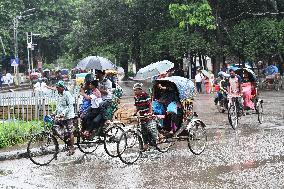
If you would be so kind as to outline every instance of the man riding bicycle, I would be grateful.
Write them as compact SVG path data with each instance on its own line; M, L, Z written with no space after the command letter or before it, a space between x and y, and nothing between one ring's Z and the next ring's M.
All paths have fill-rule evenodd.
M239 109L241 110L243 109L242 100L242 86L241 88L242 81L240 76L236 74L234 70L232 69L230 69L229 72L230 74L228 90L228 96L229 98L234 97L237 99L237 103L239 104ZM229 103L231 103L230 101Z
M61 119L61 123L64 127L64 138L67 142L69 150L67 154L67 156L73 155L75 152L74 143L73 124L73 120L75 116L73 102L73 98L72 94L68 90L63 81L59 81L56 85L56 89L58 93L58 96L56 110L54 113L55 114L57 119Z

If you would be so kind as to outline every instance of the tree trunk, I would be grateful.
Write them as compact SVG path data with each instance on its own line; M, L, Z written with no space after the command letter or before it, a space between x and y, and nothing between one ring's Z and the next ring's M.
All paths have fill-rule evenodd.
M137 32L135 32L133 36L132 43L133 41L132 53L132 58L134 61L136 65L136 70L139 70L141 67L141 58L140 54L141 50L141 46L140 42L139 33Z
M198 54L199 62L199 67L200 65L201 69L204 69L203 63L202 59L203 61L202 56L201 54Z
M279 65L279 71L281 75L282 76L283 76L284 68L284 59L282 54L280 52L279 55L280 60Z
M128 55L127 49L123 50L123 51L118 59L119 59L119 63L120 65L124 70L125 74L124 79L128 79L129 76L128 69L129 53Z
M208 70L207 62L206 58L207 57L203 55L202 57L203 61L204 69L207 70Z

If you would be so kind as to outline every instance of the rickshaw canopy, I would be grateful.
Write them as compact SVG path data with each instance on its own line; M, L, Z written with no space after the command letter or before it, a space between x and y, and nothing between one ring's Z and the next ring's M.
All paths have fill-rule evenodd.
M169 77L163 78L156 80L157 83L159 83L159 81L167 81L171 82L175 84L179 93L179 97L181 101L182 100L188 99L193 97L195 89L195 87L194 83L190 80L186 78L178 76L173 76Z
M238 69L234 72L237 74L243 79L244 75L243 77L244 73L247 73L250 81L253 82L257 81L257 77L255 73L250 69L246 68L241 68L239 69Z

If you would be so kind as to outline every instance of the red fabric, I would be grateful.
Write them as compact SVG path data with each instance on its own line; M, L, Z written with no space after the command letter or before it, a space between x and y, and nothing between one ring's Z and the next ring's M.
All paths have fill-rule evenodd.
M214 92L219 92L220 90L220 86L219 85L215 85L214 90L216 91Z

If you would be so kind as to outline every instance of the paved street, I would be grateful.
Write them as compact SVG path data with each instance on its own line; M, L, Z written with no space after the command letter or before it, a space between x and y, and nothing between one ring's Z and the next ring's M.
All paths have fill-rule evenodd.
M29 159L24 159L0 162L0 187L5 188L258 188L284 188L284 149L283 145L284 135L284 121L283 117L284 107L284 97L283 92L263 92L262 96L265 102L265 124L259 125L257 121L256 115L249 115L241 119L239 128L235 131L228 125L227 115L218 113L212 102L213 95L202 95L196 98L195 107L201 118L208 126L208 145L206 150L202 155L198 156L193 155L188 149L186 143L180 143L172 148L169 152L163 154L155 151L146 152L134 165L126 166L117 159L113 159L105 154L101 146L94 155L84 155L77 150L73 157L66 157L63 152L60 154L58 160L52 162L49 166L41 167L34 165Z

